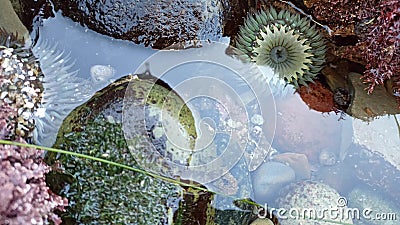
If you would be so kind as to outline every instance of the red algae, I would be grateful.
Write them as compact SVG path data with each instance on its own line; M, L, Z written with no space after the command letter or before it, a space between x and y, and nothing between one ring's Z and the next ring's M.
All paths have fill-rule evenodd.
M323 112L332 112L332 111L336 112L338 110L335 106L333 93L327 88L322 85L319 81L315 81L314 83L311 83L307 86L309 87L303 86L298 89L300 96L305 103L312 109L316 111Z
M395 0L374 0L370 1L364 0L351 1L331 0L304 0L304 4L308 7L313 15L319 20L324 22L333 30L332 35L348 36L351 35L356 36L358 42L354 45L345 46L340 50L335 53L337 56L346 58L357 63L361 63L366 67L362 78L364 83L368 83L367 92L372 93L376 85L382 85L391 78L393 82L392 91L399 101L400 99L400 50L399 46L400 40L400 23L399 19L400 9L400 2Z

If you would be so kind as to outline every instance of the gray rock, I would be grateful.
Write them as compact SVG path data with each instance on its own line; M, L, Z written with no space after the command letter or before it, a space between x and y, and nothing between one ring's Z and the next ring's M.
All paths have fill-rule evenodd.
M400 113L397 102L393 95L386 90L385 87L377 85L374 89L373 93L370 94L369 95L365 89L369 86L363 83L361 78L362 74L353 73L349 73L348 76L349 81L353 89L352 93L353 99L347 111L351 115L356 118L364 120L371 120L375 117L382 115L392 114L396 114Z
M154 48L161 49L170 46L171 44L203 39L217 40L222 36L222 32L221 19L222 21L221 5L219 1L211 0L205 0L197 1L193 0L177 1L162 0L142 1L114 0L105 1L83 0L64 1L56 0L54 2L56 9L61 9L63 14L97 32L120 39L130 40L136 43L142 43L146 46L150 46Z
M255 196L255 200L257 203L264 204L268 202L272 202L277 196L280 189L287 184L295 179L295 174L294 170L290 167L282 163L276 162L268 162L263 164L253 172L252 177L253 187Z
M354 139L353 137L355 143L364 146L372 152L378 152L382 157L399 170L400 170L400 142L398 126L396 122L395 115L391 116L378 118L373 121L367 123L361 120L353 120Z
M348 197L348 201L350 206L359 209L360 214L359 218L360 224L377 225L395 225L399 223L398 213L400 212L400 208L396 207L396 205L388 199L383 197L380 193L375 191L364 188L356 188L352 191L351 191Z
M347 224L352 224L352 218L348 218L344 213L348 211L346 199L340 196L336 190L326 184L312 181L300 181L302 182L293 183L287 186L282 190L276 203L280 210L284 209L279 213L282 220L280 224L285 225L317 225L315 224L322 225ZM330 213L332 209L334 212Z

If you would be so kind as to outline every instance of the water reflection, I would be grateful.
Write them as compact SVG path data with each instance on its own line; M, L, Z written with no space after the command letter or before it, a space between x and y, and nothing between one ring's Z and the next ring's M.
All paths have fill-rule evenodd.
M295 175L294 180L300 180L311 179L320 181L334 187L341 194L347 196L355 186L374 188L378 192L391 197L398 201L400 200L398 192L400 161L400 141L398 137L398 129L393 117L386 117L378 118L370 123L366 123L348 116L343 120L335 113L323 114L309 109L297 94L285 96L276 102L277 114L276 130L274 123L264 123L262 129L269 135L275 135L273 146L276 151L274 156L264 161L274 161L272 166L276 165L274 175L278 174L280 178L285 177L284 171L290 171L287 179L281 182L274 179L268 181L269 175L254 173L253 178L254 189L264 189L269 185L288 183L293 181L293 170ZM93 91L100 89L119 77L135 71L139 68L144 70L142 63L156 51L124 41L117 40L95 33L76 24L56 13L56 17L44 21L44 26L40 28L40 38L45 39L58 43L57 49L70 52L70 57L76 61L71 70L78 70L78 76L87 80L91 79L91 70L94 66L103 65L111 71L104 80L100 78L91 83ZM198 63L182 65L165 72L159 72L156 65L172 63L165 60L150 62L150 71L161 76L179 92L179 85L187 79L201 75L213 76L217 74L228 74L226 69L209 63ZM223 109L217 111L218 104L208 102L204 99L198 99L192 102L193 109L202 104L208 107L216 107L209 110L198 110L199 127L204 131L207 129L217 131L220 120L200 120L214 116L218 113L218 117L225 113ZM217 137L217 145L225 148L223 141L229 138L224 134L208 133L207 139ZM274 193L268 193L268 198L255 199L259 202L273 202L279 194L279 187ZM238 169L234 177L243 176L248 176L248 170ZM240 93L248 91L245 86L238 86L234 89ZM232 84L238 80L226 78L226 83ZM385 173L392 175L386 176L383 183L379 181ZM225 186L217 187L213 185L214 190L221 190ZM181 86L181 92L189 86ZM210 142L203 142L204 146L208 146ZM185 54L178 56L185 60ZM239 197L248 197L244 193ZM283 163L285 169L280 170ZM259 179L266 179L264 183ZM386 197L383 201L389 202ZM231 122L231 128L235 127ZM251 99L244 102L251 102Z
M76 61L71 70L78 70L78 76L86 79L90 79L90 71L93 66L98 65L110 66L115 69L115 76L106 80L108 81L95 84L95 90L104 87L112 80L115 80L134 71L145 59L157 51L134 44L128 41L119 40L102 35L83 27L67 18L63 17L60 12L56 12L54 18L50 18L45 20L39 30L40 38L58 44L56 49L69 53L70 57Z

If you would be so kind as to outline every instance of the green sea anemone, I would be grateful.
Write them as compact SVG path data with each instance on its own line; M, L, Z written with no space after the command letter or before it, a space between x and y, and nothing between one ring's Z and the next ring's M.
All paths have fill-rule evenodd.
M301 85L305 85L313 80L321 69L325 59L325 53L326 49L323 37L307 18L300 17L300 14L293 14L286 10L283 10L278 13L272 6L269 10L261 11L247 17L243 25L240 29L235 42L236 47L240 56L249 61L254 62L258 65L268 66L272 68L275 74L286 82L292 84L297 88Z

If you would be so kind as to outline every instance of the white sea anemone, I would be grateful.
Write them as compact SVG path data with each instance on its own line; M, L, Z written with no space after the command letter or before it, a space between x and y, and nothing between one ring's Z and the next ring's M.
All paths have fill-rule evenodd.
M50 146L54 144L58 130L64 119L72 110L87 100L91 96L92 89L87 80L77 77L77 71L72 71L71 69L73 65L68 55L57 49L57 45L50 44L46 41L39 40L38 43L33 46L32 50L34 54L39 61L41 70L43 74L43 91L41 103L36 110L33 116L35 122L36 128L34 131L34 142L39 145Z

